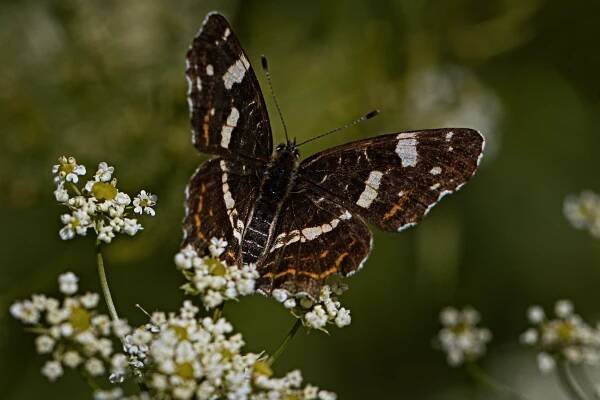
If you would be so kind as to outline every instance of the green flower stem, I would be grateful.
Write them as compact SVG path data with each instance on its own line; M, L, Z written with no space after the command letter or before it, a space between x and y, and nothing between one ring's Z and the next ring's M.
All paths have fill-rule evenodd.
M268 363L271 365L281 356L287 347L289 343L294 337L298 331L302 324L302 320L299 318L297 318L294 324L282 342L270 358L269 357Z
M107 305L112 321L118 321L119 319L110 291L106 275L101 247L101 243L97 241L96 244L96 255L97 260L98 272L103 293L106 305ZM145 383L141 379L135 378L136 382L139 389L141 393L147 392L148 389ZM124 339L121 336L119 339L123 342ZM138 304L137 307L143 310ZM130 366L133 372L133 367Z
M104 262L102 253L101 244L97 241L96 248L96 253L98 272L101 286L106 304L108 308L110 316L113 321L118 321L119 319L115 306L113 302L105 271Z
M525 397L506 385L499 382L485 371L475 362L470 362L465 365L466 370L470 377L475 381L504 396L508 398L523 400L526 400L526 397Z
M557 374L559 379L559 382L565 393L570 398L574 400L588 400L587 394L585 392L579 384L573 375L570 366L568 362L564 361L559 363L557 370Z

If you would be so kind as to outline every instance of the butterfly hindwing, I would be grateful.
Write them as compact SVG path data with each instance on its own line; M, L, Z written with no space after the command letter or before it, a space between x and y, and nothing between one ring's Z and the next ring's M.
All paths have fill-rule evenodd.
M259 269L261 276L258 287L267 293L279 287L293 293L304 292L312 296L318 296L320 288L327 279L334 275L350 275L362 266L371 249L371 233L360 217L353 215L342 206L319 194L309 185L303 182L299 182L293 186L289 195L283 204L270 247Z
M257 171L251 167L216 158L203 163L196 172L191 179L186 192L186 215L184 221L184 245L192 244L194 248L202 254L207 254L211 238L222 238L228 242L227 252L223 256L228 262L235 263L239 252L239 239L244 228L244 222L258 195L259 180Z
M456 129L435 129L386 135L341 145L314 155L302 162L299 171L299 178L313 184L322 193L384 230L398 231L418 223L442 197L459 189L475 172L482 154L484 142L483 138L475 129Z
M196 148L201 152L227 157L268 159L272 152L272 136L266 107L257 79L245 53L227 20L221 15L212 12L206 18L202 27L192 43L187 53L186 76L188 83L188 97L193 141Z

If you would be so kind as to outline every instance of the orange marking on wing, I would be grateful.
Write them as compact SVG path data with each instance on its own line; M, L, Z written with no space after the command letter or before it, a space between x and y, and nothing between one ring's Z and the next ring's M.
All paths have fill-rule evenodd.
M344 252L339 256L338 257L335 262L335 268L339 268L340 265L343 260L348 256L348 252Z
M383 221L385 221L395 216L398 212L402 210L405 202L406 202L407 197L405 194L396 205L395 203L390 210L384 214Z
M208 146L209 142L209 131L210 111L209 111L205 114L203 122L203 136L205 141L205 145Z
M329 250L326 250L322 252L319 256L320 259L325 258L329 252Z
M200 239L205 240L207 240L206 239L205 235L201 232L200 228L202 224L202 221L200 217L200 214L203 209L204 203L204 193L206 189L205 184L201 182L199 198L198 204L196 208L196 213L194 216L197 234Z
M296 275L297 272L295 268L289 268L286 270L276 274L273 279L277 279L281 277L289 274L294 275Z

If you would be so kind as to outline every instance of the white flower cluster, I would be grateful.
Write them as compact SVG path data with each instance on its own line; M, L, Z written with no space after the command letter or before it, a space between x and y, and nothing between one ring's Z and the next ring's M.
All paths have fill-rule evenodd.
M29 330L37 334L35 341L37 352L52 357L43 365L41 373L53 382L64 374L64 368L75 369L94 379L114 374L124 374L129 358L121 353L115 352L114 346L115 342L114 335L120 337L129 333L130 328L123 320L113 324L107 315L99 314L96 310L100 296L95 293L87 293L83 295L76 295L78 288L78 278L71 272L62 275L58 278L60 291L67 296L62 301L43 295L34 295L29 299L11 304L10 312L16 319L29 326Z
M441 348L446 353L448 365L455 367L459 366L467 362L472 362L482 357L486 351L486 346L492 337L491 333L488 329L477 326L480 321L480 315L477 311L470 307L466 307L461 310L456 309L452 307L447 307L440 312L440 321L443 327L438 334L437 341Z
M211 309L217 307L227 300L236 300L240 297L255 294L255 283L259 275L254 265L246 265L240 268L235 265L231 266L218 259L227 246L227 242L213 238L209 247L210 255L202 257L189 245L176 254L175 263L189 282L182 287L187 293L193 295L200 295L206 309Z
M578 315L574 313L573 304L567 300L561 300L556 302L554 309L555 318L551 319L547 318L543 309L538 306L531 306L528 311L528 319L534 326L525 331L521 336L521 342L526 345L533 346L539 351L537 359L539 368L543 373L553 370L558 362L563 360L574 364L600 365L600 329L589 325Z
M578 229L583 229L587 230L595 237L600 239L600 195L590 191L585 191L578 195L570 195L565 198L563 209L565 216L572 226Z
M117 181L113 176L114 168L105 162L100 163L94 176L81 187L77 185L80 176L84 176L86 172L85 166L77 164L75 157L61 156L58 164L53 166L52 170L56 187L54 194L57 201L71 210L60 217L64 227L58 232L62 240L69 240L78 235L85 236L90 228L96 232L99 241L110 243L117 233L124 233L130 235L134 235L143 229L136 218L132 218L133 214L142 214L155 215L154 207L156 203L156 196L143 190L132 200L128 194L120 191L116 187Z
M224 319L198 318L199 308L194 306L190 301L185 301L178 315L172 312L168 315L161 312L153 313L150 324L136 329L126 339L125 349L133 358L144 377L152 398L169 399L215 399L219 398L240 400L253 399L257 400L268 399L317 399L324 400L335 399L335 395L310 386L301 389L302 377L298 371L291 372L282 379L272 378L272 372L268 363L262 359L260 355L251 353L241 353L244 342L241 334L233 334L233 326Z
M350 325L351 321L350 311L342 306L337 297L347 290L347 286L340 283L329 284L322 287L319 298L314 301L305 295L299 294L292 297L288 291L281 289L275 289L272 293L272 297L289 309L296 318L300 318L305 326L311 328L326 331L325 328L328 324L334 324L341 328L345 326Z

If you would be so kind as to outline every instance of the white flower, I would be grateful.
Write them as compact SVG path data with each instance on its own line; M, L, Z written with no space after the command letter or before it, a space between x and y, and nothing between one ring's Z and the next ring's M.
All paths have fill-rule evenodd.
M55 200L61 203L65 203L69 201L69 195L68 191L64 188L64 182L60 182L57 186L56 190L54 192Z
M341 328L345 326L350 325L351 322L350 311L344 308L340 308L336 316L335 321L336 325Z
M153 216L155 215L155 211L152 207L156 205L157 196L143 190L133 199L134 212L138 214L146 213L147 214Z
M101 242L110 243L115 236L120 233L134 235L142 230L142 226L136 218L131 218L136 212L154 215L153 207L156 203L156 196L142 190L135 200L135 205L131 207L132 199L127 193L119 191L117 187L117 180L113 177L114 167L110 166L105 162L100 163L93 179L87 182L83 190L74 186L73 189L78 195L71 197L65 187L65 181L75 181L77 174L73 176L60 172L73 170L79 173L83 170L79 167L75 167L75 160L61 158L61 164L54 166L53 170L58 174L56 178L57 186L54 194L57 200L65 205L70 209L69 213L64 214L60 217L64 225L58 233L63 240L73 239L76 235L86 235L88 229L93 228Z
M78 176L83 176L86 172L86 168L82 165L78 165L74 157L68 157L62 156L58 158L59 164L53 166L52 173L56 175L55 178L55 182L58 183L65 181L76 183L78 182Z
M109 390L98 390L94 391L94 400L142 400L146 397L142 397L124 398L123 395L123 390L120 388L114 388Z
M544 352L540 352L537 357L538 369L539 367L540 371L545 373L548 372L552 371L555 367L556 366L556 362L554 358L550 355Z
M479 359L485 354L487 344L492 338L491 332L488 329L477 326L480 319L479 313L471 307L466 307L462 310L458 310L447 306L440 314L440 321L443 326L437 337L437 342L442 350L446 353L447 361L449 365L454 367L462 365L466 361L473 361Z
M335 400L337 399L337 395L334 393L322 390L321 389L318 396L319 400Z
M326 325L328 318L327 314L324 309L322 305L318 304L311 311L305 314L305 319L307 326L317 329L323 328Z
M175 256L175 265L184 272L184 276L190 281L184 286L184 290L190 294L200 295L205 308L210 309L218 306L227 300L235 300L242 296L253 294L255 290L255 281L259 276L255 265L244 265L241 269L236 265L230 265L214 257L200 257L189 244ZM227 243L214 238L210 245L219 251L213 250L213 254L222 254L222 247Z
M118 192L115 198L115 202L118 204L122 206L126 206L130 204L131 203L131 199L128 194L127 194L123 192Z
M83 360L79 353L75 351L68 351L64 353L62 361L64 365L71 368L75 368L79 365L80 365Z
M60 363L56 361L49 361L44 364L44 365L41 370L41 373L45 376L51 381L54 381L63 375L63 369Z
M590 191L584 191L579 196L575 195L570 195L565 198L563 209L566 218L575 229L586 229L594 236L600 238L600 196L597 194Z
M282 289L276 289L272 291L272 294L271 294L274 299L279 302L282 303L287 300L288 296L288 292Z
M15 303L10 306L10 312L13 317L19 320L24 323L29 324L34 324L38 322L40 318L40 311L35 307L34 303L28 300L23 301Z
M73 238L76 233L82 236L87 234L87 229L91 227L91 220L89 215L85 211L81 210L77 210L70 214L63 214L61 217L61 222L66 225L58 232L62 240L69 240Z
M520 339L523 344L529 345L533 345L537 343L539 339L538 331L534 328L530 328L522 334Z
M600 327L593 327L586 323L579 315L575 314L572 302L568 300L558 300L554 306L555 318L547 318L543 316L543 311L540 307L530 308L529 313L529 319L534 325L521 335L521 342L526 345L533 346L538 350L538 367L543 373L552 370L558 361L567 361L572 364L596 365L600 365ZM531 316L531 309L536 310L534 319Z
M88 373L93 376L97 376L101 375L105 373L105 369L103 363L99 359L95 358L89 358L91 359L87 360L85 364L85 368Z
M85 295L81 296L80 301L81 303L84 307L89 309L97 307L99 300L99 295L96 293L86 293Z
M223 239L211 238L209 247L209 251L213 257L218 257L224 252L226 248L228 243L224 240Z
M534 324L538 324L544 321L545 318L545 314L543 309L539 306L530 306L528 310L528 318L530 322Z
M106 162L100 162L98 166L97 172L95 173L94 177L96 181L104 182L108 182L111 180L113 172L114 172L114 168L113 166L109 166Z
M440 320L441 324L445 326L449 326L457 324L459 320L459 311L452 307L445 307L440 313Z
M570 317L573 312L573 303L568 300L558 300L555 306L555 313L558 317L562 318L566 318Z
M35 342L36 344L36 348L37 352L41 354L45 354L49 353L53 350L55 343L56 343L54 339L49 336L45 335L42 335L37 337Z
M106 243L110 243L115 236L114 229L112 226L108 225L108 226L101 226L98 234L98 239Z
M295 299L293 298L289 298L283 302L284 307L288 309L292 309L296 307L297 305L297 303Z
M59 284L59 288L62 293L69 295L76 293L78 289L78 282L79 278L72 272L68 272L60 275L58 279Z
M122 230L127 234L132 236L136 234L141 230L143 230L143 228L141 224L140 225L136 219L123 218L123 225Z

